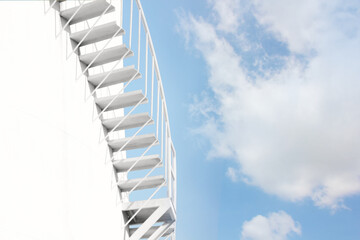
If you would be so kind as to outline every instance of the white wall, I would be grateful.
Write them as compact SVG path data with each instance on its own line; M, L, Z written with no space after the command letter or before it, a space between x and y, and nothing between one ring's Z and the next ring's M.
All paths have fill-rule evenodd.
M92 123L92 115L93 105L92 101L84 103L84 79L75 83L75 58L65 61L65 35L56 40L54 36L54 11L44 17L42 1L0 1L0 69L1 83L0 102L1 106L0 129L0 239L116 239L121 239L121 225L122 221L120 206L116 207L116 187L111 189L112 171L111 165L104 163L106 149L104 144L98 144L100 122Z

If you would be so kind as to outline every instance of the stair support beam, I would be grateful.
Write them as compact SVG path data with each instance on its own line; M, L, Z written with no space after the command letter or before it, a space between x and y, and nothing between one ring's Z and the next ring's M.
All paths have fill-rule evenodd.
M149 240L157 240L161 237L162 237L165 232L172 226L174 222L170 222L168 223L164 223L152 234L150 238L147 239Z
M133 235L130 236L129 240L140 240L145 233L164 215L170 208L170 206L168 203L158 207L150 217L135 231Z

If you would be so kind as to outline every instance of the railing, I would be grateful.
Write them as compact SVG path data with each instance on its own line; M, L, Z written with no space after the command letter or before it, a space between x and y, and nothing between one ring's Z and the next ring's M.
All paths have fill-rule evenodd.
M129 28L128 45L129 47L134 46L133 41L134 26L136 26L133 21L134 21L134 1L136 2L138 18L137 40L137 68L141 73L141 34L144 30L145 38L145 87L148 87L147 80L148 82L148 62L151 62L151 83L150 114L151 117L156 120L156 133L157 139L161 139L161 158L165 163L165 179L167 180L168 190L168 196L172 201L174 209L176 209L176 152L172 140L169 120L163 84L155 51L149 28L147 22L140 0L128 0L130 3L129 10L130 8L129 21ZM156 78L157 89L154 88L154 78ZM148 53L150 53L151 61L148 61ZM122 9L124 9L123 1L121 0ZM156 116L154 113L154 108L156 111ZM159 132L161 132L161 137L159 137ZM153 106L155 102L157 106ZM153 91L157 91L157 94Z
M149 103L148 111L150 116L155 122L151 127L149 120L134 133L126 131L132 135L125 144L117 151L112 153L111 160L121 160L123 155L123 151L133 139L148 128L152 127L156 135L156 140L140 154L142 156L131 167L126 173L126 176L146 154L151 151L157 151L165 165L164 170L167 189L167 195L171 200L173 208L176 212L176 152L172 141L167 107L165 97L164 89L154 46L146 19L140 0L107 0L110 4L116 2L117 11L116 14L121 14L118 21L120 27L125 29L126 36L120 37L122 42L128 46L128 50L121 59L107 66L100 69L100 72L108 72L97 87L93 88L86 100L89 100L91 96L96 97L104 92L101 87L112 73L119 67L122 67L126 55L134 53L136 59L134 62L138 71L127 83L115 88L109 87L105 88L109 95L112 90L117 92L111 102L97 114L93 120L107 118L112 114L112 116L119 115L119 111L108 111L111 104L126 90L132 87L138 87L144 91L144 97L127 112L120 112L122 119L115 127L106 133L100 141L110 140L114 137L118 127L133 113L140 110L144 100L148 99ZM109 39L100 44L99 43L91 44L99 53L93 60L76 78L77 80L89 71L93 71L92 65L107 47L114 41L120 30ZM77 51L82 51L81 44L87 36L101 20L107 9L100 16L87 22L85 28L90 29L88 33L73 49L68 58ZM129 190L129 196L158 166L152 168L133 189ZM69 26L70 22L78 11L76 11L72 17L63 25L62 30ZM160 185L147 200L149 201L164 185ZM136 80L139 72L142 76L144 81L140 84ZM85 1L76 0L77 6L82 7ZM51 0L49 9L55 5L56 1ZM136 25L136 16L138 17ZM153 150L157 146L157 150ZM135 217L137 213L132 216ZM147 203L146 201L143 208ZM127 224L132 220L130 219Z

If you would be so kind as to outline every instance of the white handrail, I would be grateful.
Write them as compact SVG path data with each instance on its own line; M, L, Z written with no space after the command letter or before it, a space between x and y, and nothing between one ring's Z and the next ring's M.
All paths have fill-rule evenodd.
M107 74L97 87L93 90L89 96L89 97L86 98L86 102L92 95L93 97L95 93L106 80L113 72L118 64L123 60L126 54L128 54L127 52L125 55L120 58L112 68ZM127 51L130 52L130 49ZM104 73L104 68L103 71Z
M122 118L120 122L119 122L112 128L110 132L108 132L105 136L100 142L101 144L109 135L109 134L113 133L130 115L136 108L140 105L144 98L138 102L126 115Z
M111 4L108 5L108 6L96 20L95 22L89 30L81 40L80 40L75 48L74 47L72 51L69 56L68 54L66 59L68 60L72 55L81 45L88 35L92 32L95 27L95 26L98 22L108 10L111 6ZM119 29L115 34L115 35L119 33L121 29L120 27Z
M78 76L76 80L77 80L82 77L85 73L93 64L100 56L105 50L106 48L116 35L114 35L111 39L107 41L105 45L103 47L95 57L87 66L83 72ZM121 57L124 58L129 54L127 53L130 53L131 52L130 47L124 56Z
M136 190L137 187L140 186L141 183L145 181L146 177L147 179L151 173L159 166L161 162L159 162L143 177L129 192L130 195L134 190Z
M156 142L155 140L149 147L146 147L148 148L144 151L139 160L136 161L138 161L142 159L149 150L153 147ZM115 161L115 155L113 155L111 159L111 161ZM122 160L124 159L120 159L120 161ZM133 164L136 165L136 163ZM133 167L132 165L131 169ZM129 172L128 170L127 173Z
M122 147L118 150L115 152L120 152L134 139L148 123L149 122L152 120L150 119L138 130L137 131Z
M151 36L149 28L146 20L145 15L142 9L142 6L140 0L136 0L137 5L138 7L139 13L141 16L141 17L145 31L145 32L148 36L149 40L149 44L150 50L155 61L155 68L158 80L160 87L161 94L161 98L164 99L165 111L165 116L167 120L168 118L168 113L166 103L165 96L163 88L162 81L159 68L158 63ZM168 123L170 129L170 125L168 121Z
M171 234L166 237L165 240L168 240L170 236L171 238L173 234L172 232Z
M165 182L161 184L145 202L135 213L126 223L124 226L124 229L131 221L132 220L136 217L136 216L150 201L155 195L165 184Z
M83 0L80 5L70 18L68 20L66 23L58 33L56 33L56 38L58 38L58 37L62 32L70 23L72 20L84 5L85 0ZM56 3L56 0L55 1Z
M94 121L101 117L103 114L116 99L122 94L122 90L120 91L119 91L117 95L110 101L104 109L102 109L102 111L98 114L96 118L93 119L93 121ZM127 53L130 52L130 48L125 55L124 54L121 59L123 59L126 54L127 55ZM120 60L118 61L119 63L120 61Z
M56 3L60 3L56 0L53 0L53 2L49 7L44 13L46 14L54 7ZM44 0L44 4L45 2L45 0ZM45 5L44 6L45 8Z
M136 160L138 161L135 161L132 165L127 171L126 173L128 174L136 165L137 163L143 159L147 151L151 149L157 141L154 141L147 149L142 155L141 157Z

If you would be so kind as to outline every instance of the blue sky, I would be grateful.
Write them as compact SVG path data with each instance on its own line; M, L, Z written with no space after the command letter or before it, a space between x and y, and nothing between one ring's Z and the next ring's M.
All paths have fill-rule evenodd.
M178 161L178 239L269 239L346 240L360 239L360 150L359 98L360 18L360 5L358 1L347 1L345 5L339 1L293 1L275 0L266 2L233 0L219 1L205 0L191 1L187 0L177 1L154 0L142 2L155 46L164 84Z
M242 0L142 0L155 47L164 85L178 163L178 204L177 239L195 239L282 240L293 239L320 240L353 240L360 239L360 80L360 4L358 0L305 0L301 1L291 0L248 1ZM24 6L16 8L4 2L1 11L12 27L7 22L2 22L3 33L0 38L4 60L5 89L18 88L19 80L27 87L18 90L30 101L24 105L22 97L3 107L18 119L3 118L2 130L4 153L2 180L4 194L1 212L2 228L9 226L27 233L39 233L46 238L68 238L70 232L83 238L85 232L91 237L115 234L120 222L114 208L106 203L118 193L107 188L113 168L98 161L105 154L92 139L97 139L99 131L89 132L93 125L83 123L91 118L92 101L84 108L82 92L84 86L73 81L73 63L64 63L60 39L55 41L53 35L53 16L49 14L46 22L41 8ZM29 51L34 52L23 57L30 63L36 55L38 66L49 66L40 76L33 64L23 65L24 71L17 71L17 56ZM48 87L50 91L40 91L36 98L29 89L37 86L28 81L29 74L35 74L39 85ZM17 151L17 130L29 142L40 142L36 145L26 145L24 151ZM43 115L43 109L32 107L43 103L45 97L51 114ZM34 22L42 24L41 39L31 27ZM56 153L50 163L47 155L59 152L63 153L63 148L69 148L69 157ZM69 124L64 116L77 114L83 108L82 114ZM95 210L92 218L84 220L83 215L90 207ZM23 201L23 179L27 179L27 202ZM68 171L70 156L77 159L74 170ZM48 59L48 49L53 49L50 56L60 62L53 64ZM23 17L30 14L33 21L24 22L30 27L24 27ZM43 145L51 141L55 144L44 153ZM6 91L0 96L8 101L12 91ZM41 172L34 177L33 172L26 170L35 167ZM54 84L48 81L48 75L57 77ZM24 34L28 36L26 45L21 43ZM51 177L43 170L44 166L50 168ZM110 222L101 221L109 216L113 217ZM18 179L16 174L20 168L22 177ZM75 199L69 208L69 196ZM40 135L38 129L44 127L45 131ZM85 231L91 227L96 233ZM62 88L75 91L57 91ZM97 171L109 167L109 171ZM8 48L13 43L17 48ZM51 217L58 222L48 221ZM32 156L34 161L26 161Z

